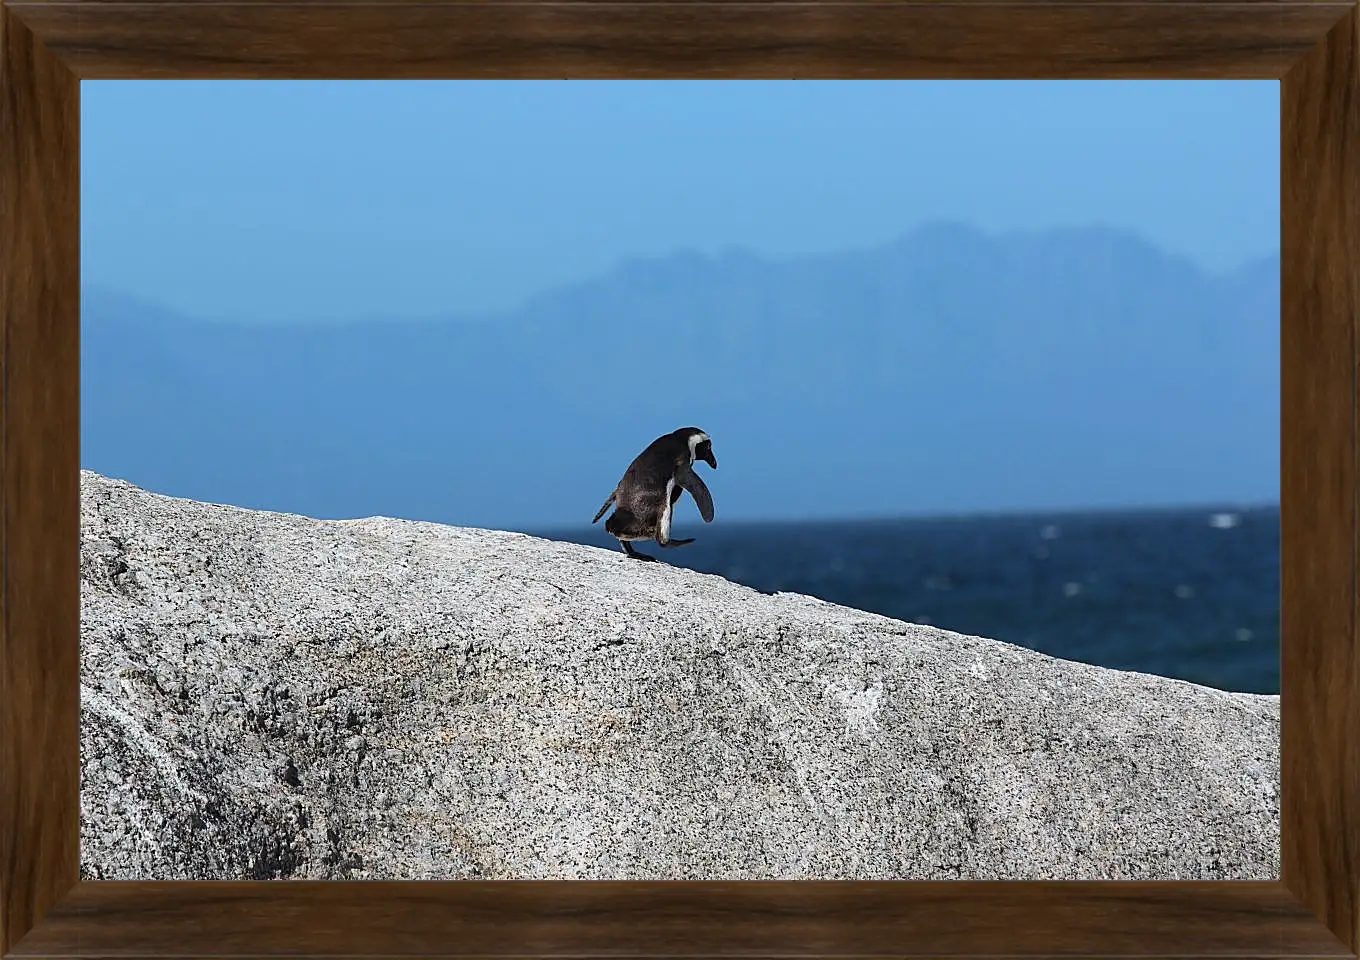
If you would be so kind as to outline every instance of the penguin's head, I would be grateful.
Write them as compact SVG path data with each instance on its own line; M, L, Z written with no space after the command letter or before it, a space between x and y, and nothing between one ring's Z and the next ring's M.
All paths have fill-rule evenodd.
M717 469L717 462L713 452L711 440L706 437L695 447L695 457L708 463L712 469Z
M717 469L717 463L712 447L712 443L707 433L697 428L685 428L684 433L686 434L691 454L691 461L702 460L708 463L712 469Z

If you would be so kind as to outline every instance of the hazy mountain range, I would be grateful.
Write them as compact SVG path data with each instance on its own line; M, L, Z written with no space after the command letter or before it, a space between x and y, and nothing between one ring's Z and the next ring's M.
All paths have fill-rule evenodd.
M741 252L637 260L571 287L542 293L506 316L300 325L197 320L105 289L85 289L82 318L82 466L169 494L331 517L375 514L524 529L588 522L632 456L656 435L692 423L712 433L720 470L707 476L721 520L1118 505L1276 501L1279 493L1279 258L1269 258L1217 276L1116 229L1088 229L992 236L958 225L934 223L887 245L780 262ZM681 523L698 523L687 499Z

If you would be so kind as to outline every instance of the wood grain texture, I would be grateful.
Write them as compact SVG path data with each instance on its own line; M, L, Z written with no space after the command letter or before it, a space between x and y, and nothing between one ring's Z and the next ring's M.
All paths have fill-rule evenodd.
M633 4L653 5L658 4L721 7L733 0L13 0L23 5L42 6L89 5L93 4L126 5L132 2L142 5L224 4L274 7L281 5L327 7L358 4L367 6L382 5L400 6L415 3L428 6L448 5L455 6L473 2L498 6L549 6L583 8L614 7ZM904 4L961 6L966 5L1028 8L1090 5L1092 0L734 0L746 6L772 8L802 4L824 7L876 5L890 7ZM1245 5L1283 7L1300 5L1305 0L1103 0L1102 6L1126 5L1197 6L1238 6ZM1345 0L1315 0L1315 2L1334 7L1340 12L1352 5Z
M79 247L78 80L4 9L0 7L0 950L6 949L78 880L78 682L78 317Z
M983 956L1338 957L1352 954L1278 884L1255 882L1185 883L755 882L341 882L144 883L84 882L11 955L15 957L270 956L629 957L788 957Z
M1360 651L1357 551L1360 547L1360 351L1360 43L1360 19L1353 10L1282 82L1282 600L1282 880L1354 949L1360 941Z
M1346 5L1301 2L1085 3L836 2L575 2L468 2L224 3L195 0L149 3L14 1L10 7L78 76L92 78L650 78L660 77L843 78L1210 77L1279 78L1345 13Z
M17 957L248 956L682 956L781 957L993 956L1330 957L1355 955L1360 881L1360 636L1360 445L1357 298L1360 294L1360 121L1357 117L1357 19L1354 5L1265 0L1041 3L980 0L738 0L405 2L118 0L0 2L0 693L0 950ZM78 472L78 77L1282 77L1283 883L1153 884L793 883L86 883L74 888L78 850Z

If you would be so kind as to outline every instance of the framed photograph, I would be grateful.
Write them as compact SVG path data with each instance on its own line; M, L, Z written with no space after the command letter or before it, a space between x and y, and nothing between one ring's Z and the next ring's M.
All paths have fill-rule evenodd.
M1350 4L619 3L206 3L0 2L0 390L0 925L4 956L1353 956L1360 937L1357 825L1360 466L1360 17ZM269 82L116 84L129 79Z

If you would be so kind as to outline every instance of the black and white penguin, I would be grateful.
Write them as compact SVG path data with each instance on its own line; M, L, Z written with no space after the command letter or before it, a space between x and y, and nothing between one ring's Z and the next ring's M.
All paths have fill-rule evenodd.
M712 522L714 514L713 503L706 485L692 468L696 459L705 461L715 470L717 465L708 433L696 427L685 427L659 437L632 461L614 490L593 519L594 524L613 504L616 510L605 522L605 531L618 539L629 557L653 562L656 558L634 551L630 541L654 539L661 547L677 547L693 542L693 538L671 539L670 532L673 506L685 490L694 498L704 522Z

